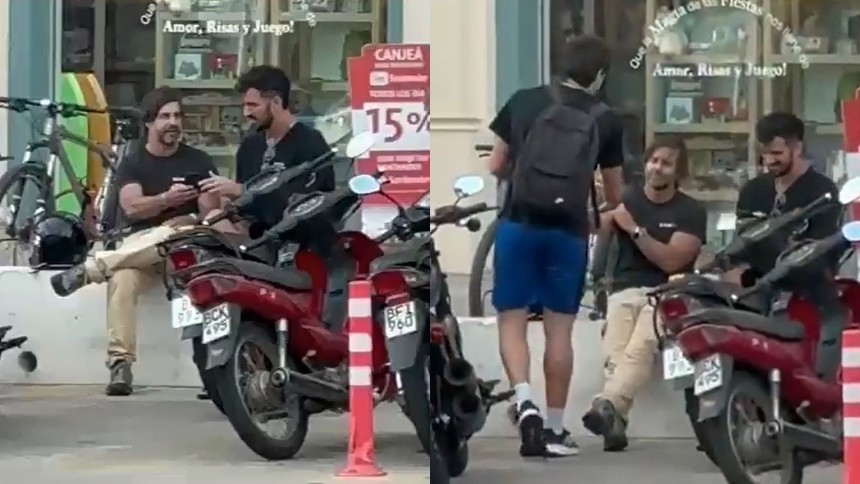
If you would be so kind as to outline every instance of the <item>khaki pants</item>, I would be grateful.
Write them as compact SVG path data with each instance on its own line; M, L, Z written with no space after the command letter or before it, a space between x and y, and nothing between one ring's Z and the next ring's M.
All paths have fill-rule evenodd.
M163 270L162 259L159 255L157 245L172 236L192 228L188 226L182 227L159 226L155 228L128 235L117 250L96 252L85 264L88 281L94 283L108 282L108 296L107 321L109 337L107 363L109 367L118 360L136 362L137 308L140 295L157 281Z
M603 391L599 396L612 402L620 414L626 419L632 407L634 399L641 387L649 381L658 347L658 339L654 331L653 320L654 310L648 303L647 293L651 288L631 288L613 294L608 297L605 333L603 337L604 369L605 382Z

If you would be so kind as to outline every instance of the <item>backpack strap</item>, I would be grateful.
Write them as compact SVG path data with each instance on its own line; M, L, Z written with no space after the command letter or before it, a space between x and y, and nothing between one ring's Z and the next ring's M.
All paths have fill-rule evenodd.
M590 199L591 199L592 210L595 218L595 228L600 229L600 213L597 201L596 190L596 184L592 175ZM600 116L610 111L610 108L605 102L599 101L591 107L588 112L590 116L594 117L596 123Z

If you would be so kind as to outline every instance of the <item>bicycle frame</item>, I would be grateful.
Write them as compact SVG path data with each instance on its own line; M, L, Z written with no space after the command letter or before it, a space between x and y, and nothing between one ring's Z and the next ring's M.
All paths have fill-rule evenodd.
M112 160L116 159L117 155L114 151L68 131L58 123L57 114L50 113L45 123L41 140L29 143L22 158L22 163L42 163L33 161L33 155L37 150L45 148L49 150L49 156L46 166L46 183L36 202L34 216L38 217L45 213L48 201L72 193L82 208L82 214L86 207L88 197L86 189L83 184L77 177L67 154L62 145L62 141L68 141L80 146L87 148L88 152L95 152L101 156L106 167L111 171L113 166ZM70 189L59 194L53 193L55 175L58 163L66 175L71 185ZM22 183L18 194L12 194L13 198L18 198L11 207L13 227L17 227L17 212L24 187ZM114 146L121 146L118 142Z

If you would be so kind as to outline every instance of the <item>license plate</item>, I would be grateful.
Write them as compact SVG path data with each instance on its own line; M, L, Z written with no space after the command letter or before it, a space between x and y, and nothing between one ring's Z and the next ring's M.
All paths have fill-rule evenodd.
M195 307L191 303L190 299L186 294L171 301L172 311L172 328L177 329L202 324L203 320L202 313Z
M231 329L231 318L229 308L227 304L222 304L203 312L203 317L202 343L207 344L211 342L216 341L229 336Z
M663 362L664 380L671 380L693 375L695 372L695 367L685 356L681 350L675 345L668 345L663 351Z
M203 325L202 340L204 344L224 338L230 334L230 329L231 319L228 305L225 303L202 312L192 305L188 296L184 295L171 301L172 309L172 326L177 329L198 325Z
M695 363L695 376L694 393L698 396L718 388L722 386L723 380L722 362L719 354L715 354Z
M385 308L384 313L385 332L387 338L394 338L414 333L418 330L416 314L416 306L414 301L409 302L387 307Z

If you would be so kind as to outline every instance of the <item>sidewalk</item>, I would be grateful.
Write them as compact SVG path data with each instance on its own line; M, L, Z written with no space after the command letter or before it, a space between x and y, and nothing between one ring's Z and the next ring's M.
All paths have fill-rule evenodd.
M257 484L317 484L342 482L333 476L345 463L348 422L346 416L320 415L312 417L307 443L293 461L268 462L253 454L238 438L227 420L208 402L195 400L195 389L144 389L128 399L109 399L102 395L102 387L82 386L75 387L57 386L23 387L0 385L0 474L3 482L45 484L60 482L64 484L181 484L253 482ZM377 408L378 460L389 474L385 479L364 480L368 482L408 484L429 482L427 458L419 452L419 445L410 424L394 405L384 405Z

